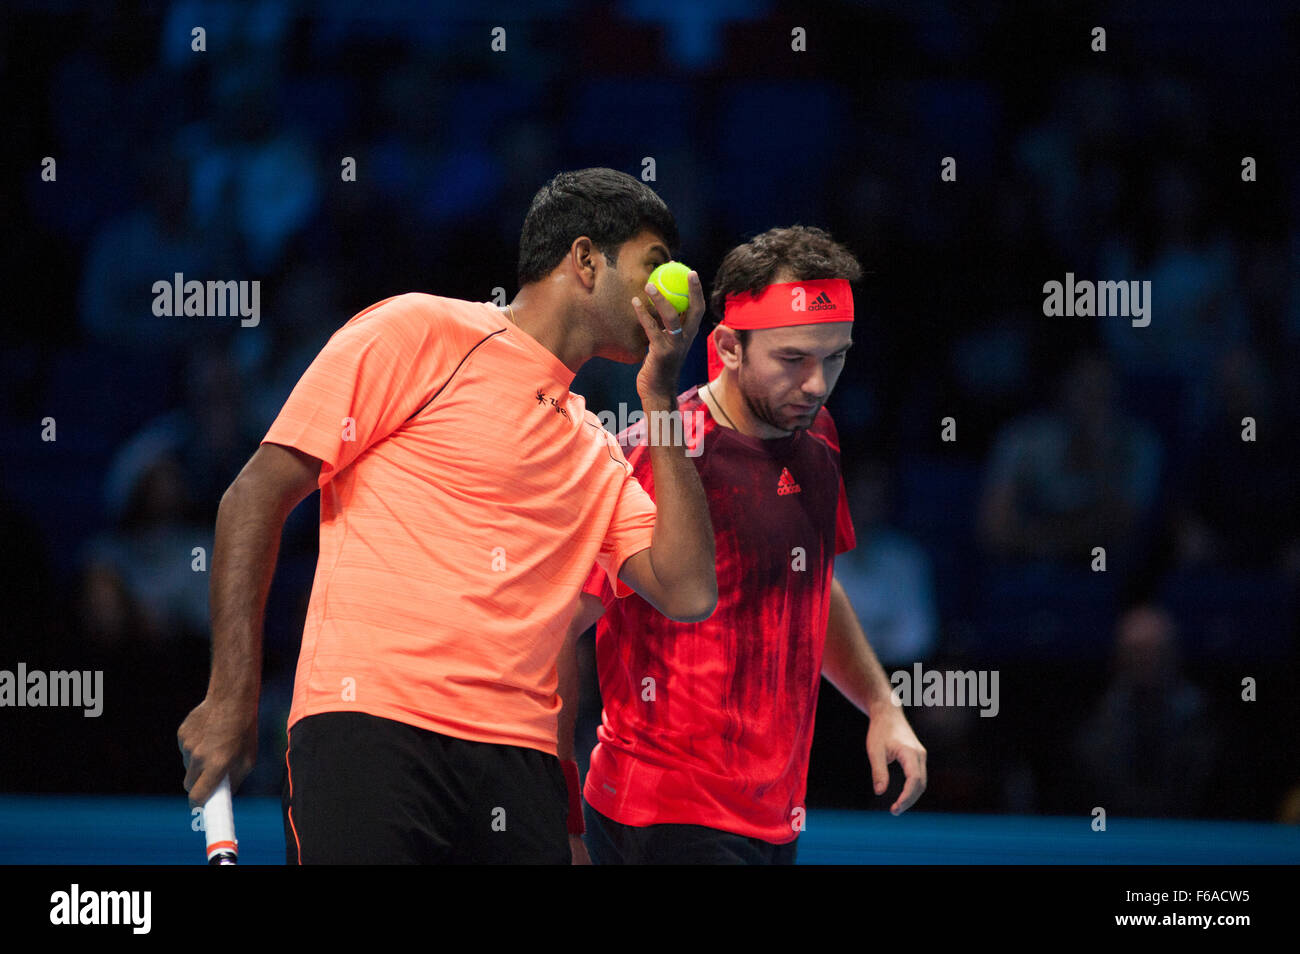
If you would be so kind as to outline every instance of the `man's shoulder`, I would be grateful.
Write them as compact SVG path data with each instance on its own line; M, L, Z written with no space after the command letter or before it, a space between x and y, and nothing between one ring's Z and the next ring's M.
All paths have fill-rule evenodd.
M467 336L483 336L506 327L508 323L500 310L485 302L475 302L418 292L409 292L387 298L371 305L355 315L344 327L377 331L381 328L392 328L422 336L434 333L441 335L462 333Z

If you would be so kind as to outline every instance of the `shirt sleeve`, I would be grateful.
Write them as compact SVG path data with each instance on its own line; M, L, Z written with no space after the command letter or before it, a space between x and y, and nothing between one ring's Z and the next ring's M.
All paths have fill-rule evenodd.
M600 598L607 608L615 598L623 598L635 592L618 579L618 574L627 558L651 545L656 514L653 475L648 453L648 442L639 436L644 432L640 425L636 425L616 437L609 437L613 451L628 465L614 517L583 591Z
M597 597L607 609L615 598L613 589L608 574L598 565L593 565L581 592Z
M415 296L401 296L381 302L354 317L333 335L297 383L262 442L290 446L323 461L318 481L321 487L373 445L388 436L429 401L438 386L449 376L461 356L455 353L463 336L441 327L440 314L410 299Z
M597 567L604 572L614 597L624 598L634 591L617 578L624 562L632 555L651 546L656 515L655 503L633 474L628 472L622 485L616 510L597 558Z

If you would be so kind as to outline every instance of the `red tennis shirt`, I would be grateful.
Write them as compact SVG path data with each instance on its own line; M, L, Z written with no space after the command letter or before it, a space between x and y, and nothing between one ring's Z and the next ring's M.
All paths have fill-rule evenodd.
M702 825L776 843L789 843L799 834L826 632L834 556L853 548L855 539L841 476L837 433L829 413L822 408L810 429L774 441L753 438L716 424L695 387L679 397L680 411L702 421L702 451L694 460L707 496L715 537L719 606L708 620L693 624L670 621L637 595L615 600L606 573L594 568L583 590L600 597L607 608L597 627L596 654L604 709L583 793L591 806L614 821L633 826L669 823ZM652 497L654 490L644 420L618 436L636 478Z

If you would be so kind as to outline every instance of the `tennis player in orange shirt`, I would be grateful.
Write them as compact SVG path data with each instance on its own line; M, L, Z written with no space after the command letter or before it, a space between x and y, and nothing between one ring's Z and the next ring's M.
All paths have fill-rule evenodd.
M201 805L225 774L236 788L254 765L264 609L285 517L311 491L321 489L320 550L294 685L283 803L289 863L569 862L568 807L576 801L577 766L557 760L557 660L580 591L592 564L603 567L618 597L634 592L674 620L704 620L717 604L713 535L701 482L682 445L652 449L658 508L633 475L617 443L568 386L592 355L641 365L636 385L646 415L675 411L678 374L706 308L699 277L691 272L689 309L681 316L646 279L680 244L673 214L643 182L608 168L559 173L537 193L520 234L519 293L506 308L412 292L362 310L334 335L301 378L256 453L223 496L217 519L211 586L213 657L208 693L177 731L191 802Z

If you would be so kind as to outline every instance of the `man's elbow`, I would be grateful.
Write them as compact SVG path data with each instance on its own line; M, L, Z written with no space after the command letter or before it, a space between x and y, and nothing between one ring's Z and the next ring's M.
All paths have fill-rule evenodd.
M221 499L218 514L223 510L235 511L252 510L283 521L296 506L316 489L321 465L320 460L293 449L267 444L263 444L226 489Z
M685 623L696 623L708 619L716 609L718 601L716 582L710 587L703 587L692 593L680 593L675 595L671 605L665 609L664 614L675 621Z
M253 510L265 510L271 508L274 502L264 481L255 473L251 473L246 469L234 478L221 497L218 507L218 516L225 514L229 515L244 514Z
M242 473L234 478L222 495L218 504L218 515L224 511L229 512L239 508L242 502L247 499L248 485Z

